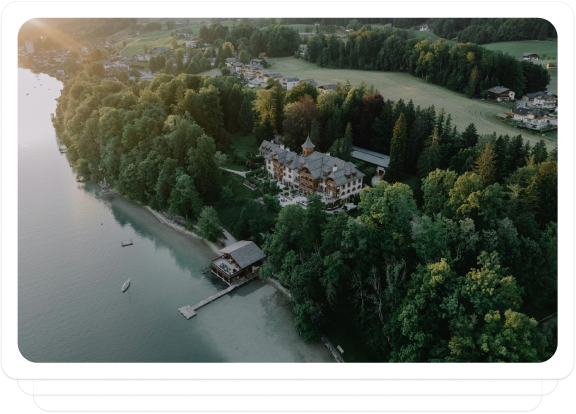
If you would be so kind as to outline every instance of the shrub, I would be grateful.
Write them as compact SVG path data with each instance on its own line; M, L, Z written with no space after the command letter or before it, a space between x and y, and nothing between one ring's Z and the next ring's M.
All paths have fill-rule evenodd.
M280 204L278 199L269 194L264 194L263 199L264 202L267 208L274 212L279 212L281 208Z

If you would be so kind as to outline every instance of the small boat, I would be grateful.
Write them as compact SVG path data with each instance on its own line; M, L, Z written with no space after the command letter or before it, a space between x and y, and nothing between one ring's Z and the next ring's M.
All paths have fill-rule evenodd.
M124 292L129 288L131 279L130 277L124 284L122 287L122 292Z

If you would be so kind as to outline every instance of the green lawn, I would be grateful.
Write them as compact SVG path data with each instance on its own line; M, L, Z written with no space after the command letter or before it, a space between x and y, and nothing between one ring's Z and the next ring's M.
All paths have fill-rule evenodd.
M428 31L426 31L414 30L413 32L415 37L418 38L429 40L430 42L434 43L441 38ZM446 39L451 46L455 44L456 43L455 41Z
M233 152L237 149L244 153L249 152L255 155L258 153L258 145L256 139L253 135L244 135L240 133L232 134L231 145L229 150L227 154L228 155L228 159L226 163L225 168L237 171L247 171L249 170L248 166L236 164L232 159Z
M170 43L172 39L170 36L171 31L153 31L141 35L127 40L127 47L122 51L122 55L127 57L131 57L136 54L143 52L142 47L143 45L147 45L150 50L155 47L159 47L162 46L166 47L170 47Z
M547 60L545 59L553 60L557 58L557 42L553 41L548 41L528 40L526 41L519 41L501 42L485 44L481 46L489 50L498 50L517 58L521 58L524 53L537 53L541 59Z
M496 115L500 112L505 112L507 106L491 101L486 101L466 98L463 94L456 93L442 87L428 83L407 73L386 72L320 68L313 64L304 60L291 57L270 59L272 70L280 73L284 76L296 76L302 79L312 78L320 85L340 82L345 83L348 79L353 87L358 85L363 81L368 85L373 84L385 98L393 100L404 99L406 102L413 98L414 104L423 107L434 105L437 112L442 108L452 116L452 123L462 132L472 121L480 134L487 134L491 133L517 135L519 131L497 119ZM556 144L555 136L545 139L549 150L555 148ZM525 137L534 145L541 137L529 134Z

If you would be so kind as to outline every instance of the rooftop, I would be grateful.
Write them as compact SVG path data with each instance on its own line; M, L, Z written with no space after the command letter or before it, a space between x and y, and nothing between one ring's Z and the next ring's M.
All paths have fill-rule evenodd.
M384 167L388 167L391 158L387 155L368 150L358 147L352 146L353 150L351 156L357 159L368 162L375 165Z
M496 86L489 89L488 88L488 92L490 92L498 94L511 90L508 88L507 88L500 86Z
M244 268L266 257L262 251L254 242L248 241L240 241L220 250L220 252L229 254L240 267Z

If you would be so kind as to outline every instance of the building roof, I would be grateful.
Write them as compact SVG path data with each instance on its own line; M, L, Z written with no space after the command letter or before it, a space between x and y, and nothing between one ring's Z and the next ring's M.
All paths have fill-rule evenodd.
M220 252L229 254L240 267L244 268L266 257L262 251L254 242L250 241L240 241L220 250Z
M284 81L289 82L294 82L299 81L299 78L297 77L287 77L283 79Z
M557 96L553 94L549 94L546 92L539 91L539 92L525 94L528 98L532 99L536 97L540 97L544 99L546 99L551 97L555 97Z
M375 165L384 167L388 167L391 158L387 155L368 150L358 147L352 146L353 150L351 155L352 157Z
M269 74L269 77L278 78L278 77L282 77L282 74L278 73L273 73Z
M538 109L529 108L521 107L516 107L510 112L517 115L526 116L530 114L534 115L535 118L543 118L547 116L548 115L544 112Z
M231 63L233 63L237 61L237 58L228 58L227 57L226 62Z
M154 47L153 50L155 50L159 52L164 52L168 50L168 48L166 47Z
M511 90L508 88L507 88L500 86L496 86L489 89L488 88L488 92L490 92L498 94Z
M313 179L332 179L337 187L365 176L354 164L329 155L318 152L313 152L306 157L300 155L277 144L264 140L260 147L260 152L263 153L265 159L270 160L276 159L283 166L296 171L302 168L307 168Z
M335 90L337 86L336 84L326 84L328 85L323 85L318 88L321 88Z
M309 136L308 134L307 140L305 142L302 146L302 148L308 149L316 147L315 146L311 141Z
M523 56L529 56L534 55L539 56L535 53L531 52L529 53L523 53Z
M316 86L318 85L317 82L316 82L312 79L307 79L305 80L301 80L301 82L307 82L311 84L312 86Z

